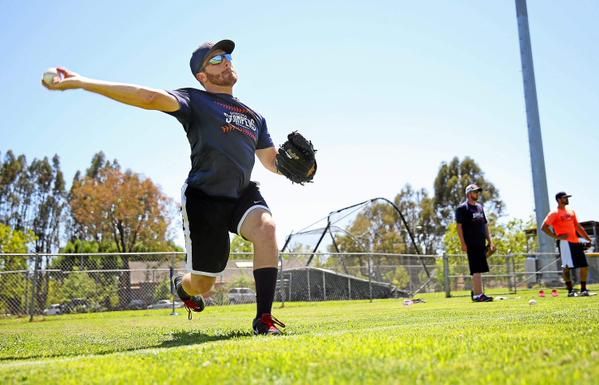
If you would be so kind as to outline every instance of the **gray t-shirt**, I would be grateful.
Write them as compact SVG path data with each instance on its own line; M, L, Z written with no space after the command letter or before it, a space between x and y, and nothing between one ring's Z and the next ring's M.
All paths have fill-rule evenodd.
M265 119L231 95L211 93L191 88L183 88L167 92L177 99L181 108L177 111L167 113L177 118L184 128L191 147L191 168L187 180L187 184L211 196L238 198L244 188L248 186L255 161L255 150L274 146L268 130Z

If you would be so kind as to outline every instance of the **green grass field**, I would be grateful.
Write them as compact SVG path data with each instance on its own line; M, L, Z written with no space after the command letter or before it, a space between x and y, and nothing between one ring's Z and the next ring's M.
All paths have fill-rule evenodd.
M420 295L427 303L404 306L403 300L347 301L307 303L288 303L281 310L275 305L274 315L288 324L285 337L254 337L250 328L255 305L210 307L193 321L188 321L184 310L177 316L170 316L168 310L118 312L46 317L30 324L26 319L0 319L0 384L349 384L599 384L599 297L566 298L564 290L558 298L538 298L535 291L524 291L492 303L471 303L467 297L445 299L442 294ZM527 303L533 296L539 302L532 306Z

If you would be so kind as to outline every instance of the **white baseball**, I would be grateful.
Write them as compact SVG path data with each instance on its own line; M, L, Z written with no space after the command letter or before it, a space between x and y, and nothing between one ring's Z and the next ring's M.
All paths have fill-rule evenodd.
M60 80L60 76L56 68L52 67L53 68L48 68L44 73L42 79L45 84L50 85Z
M532 299L528 301L529 305L536 305L537 303L537 301L533 299Z

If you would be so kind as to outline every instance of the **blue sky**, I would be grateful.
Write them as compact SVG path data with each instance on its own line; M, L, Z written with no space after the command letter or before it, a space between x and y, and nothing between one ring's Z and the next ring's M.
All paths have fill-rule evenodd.
M189 148L182 128L174 118L158 112L138 110L83 91L48 92L38 82L47 67L64 66L89 77L169 89L191 86L200 88L187 67L190 54L203 41L231 38L238 44L233 59L240 77L234 95L266 117L274 143L282 143L290 130L299 130L315 142L320 168L313 184L298 187L256 165L253 175L274 212L280 238L327 215L330 211L378 196L392 199L406 183L431 191L440 164L455 157L473 157L500 191L510 217L529 218L534 209L528 142L514 1L385 1L219 2L181 1L161 2L108 0L101 2L3 2L0 17L0 81L4 92L0 93L0 153L10 149L31 159L59 154L67 180L88 166L94 153L102 150L112 159L158 183L166 194L179 201L180 189L189 169ZM582 220L599 220L597 163L594 155L599 147L599 76L599 51L595 48L599 37L599 2L588 0L573 2L527 1L551 208L555 206L553 196L560 189L573 194L571 205Z

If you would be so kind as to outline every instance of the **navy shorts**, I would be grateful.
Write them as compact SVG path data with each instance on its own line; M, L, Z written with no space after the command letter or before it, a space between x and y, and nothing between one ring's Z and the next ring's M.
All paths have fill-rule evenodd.
M261 209L271 212L267 204L261 195L258 186L255 182L251 182L238 199L223 197L217 197L209 196L199 190L184 184L182 191L182 210L187 259L187 270L194 274L217 277L225 268L229 257L230 247L229 232L239 234L241 226L249 213L256 209Z
M475 273L482 273L489 272L489 268L486 256L486 248L484 244L480 245L467 245L467 254L469 267L471 275Z

